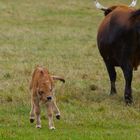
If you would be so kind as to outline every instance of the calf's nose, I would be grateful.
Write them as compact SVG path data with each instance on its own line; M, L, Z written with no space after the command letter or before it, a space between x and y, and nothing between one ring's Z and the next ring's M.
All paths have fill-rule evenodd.
M53 97L49 96L48 95L47 100L52 100L52 98Z

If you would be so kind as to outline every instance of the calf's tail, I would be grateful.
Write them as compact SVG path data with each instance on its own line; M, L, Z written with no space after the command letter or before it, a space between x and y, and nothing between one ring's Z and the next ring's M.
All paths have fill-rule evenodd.
M65 79L59 76L53 76L55 75L51 76L53 79L54 80L59 80L64 83L65 83Z

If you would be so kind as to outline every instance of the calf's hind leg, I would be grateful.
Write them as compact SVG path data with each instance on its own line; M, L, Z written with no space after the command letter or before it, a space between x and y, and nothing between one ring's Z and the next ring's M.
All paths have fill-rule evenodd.
M53 110L55 114L57 119L60 119L60 112L58 107L57 106L55 96L52 102L53 108Z

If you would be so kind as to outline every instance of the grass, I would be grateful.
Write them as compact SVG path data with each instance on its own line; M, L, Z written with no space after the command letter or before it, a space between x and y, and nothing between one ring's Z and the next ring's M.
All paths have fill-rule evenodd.
M97 10L93 5L93 1L87 0L43 0L39 1L35 0L1 0L0 3L0 83L0 140L50 140L120 140L124 139L131 140L140 140L140 99L139 95L140 89L140 70L134 73L133 88L134 103L131 107L126 107L123 100L124 79L121 70L117 68L117 83L118 95L111 97L108 96L109 92L109 80L106 69L96 46L96 39L97 29L103 17L102 12ZM45 108L42 109L42 129L39 130L29 123L30 101L30 95L28 89L32 71L37 64L46 66L50 71L53 74L64 76L66 80L66 84L64 85L58 82L56 84L56 92L57 102L61 112L62 116L60 121L55 120L56 131L50 131L48 128L48 122L45 116ZM110 0L110 2L106 2L102 0L101 3L108 5L121 2L123 1ZM130 1L125 1L125 3L130 3Z

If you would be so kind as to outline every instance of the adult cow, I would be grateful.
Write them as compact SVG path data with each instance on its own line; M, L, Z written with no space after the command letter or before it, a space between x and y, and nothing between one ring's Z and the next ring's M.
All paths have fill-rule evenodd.
M96 7L101 10L104 11L105 17L100 26L98 31L97 40L98 47L101 55L102 56L108 71L111 83L111 88L110 93L111 95L116 94L116 85L115 87L116 75L115 66L119 66L122 70L125 78L125 90L124 95L125 101L127 104L132 103L133 99L132 98L132 94L131 83L133 75L133 70L136 70L138 66L140 63L140 10L138 10L134 9L135 4L136 6L137 0L133 0L131 4L129 6L123 5L118 5L107 8L103 6L96 0L95 3Z

